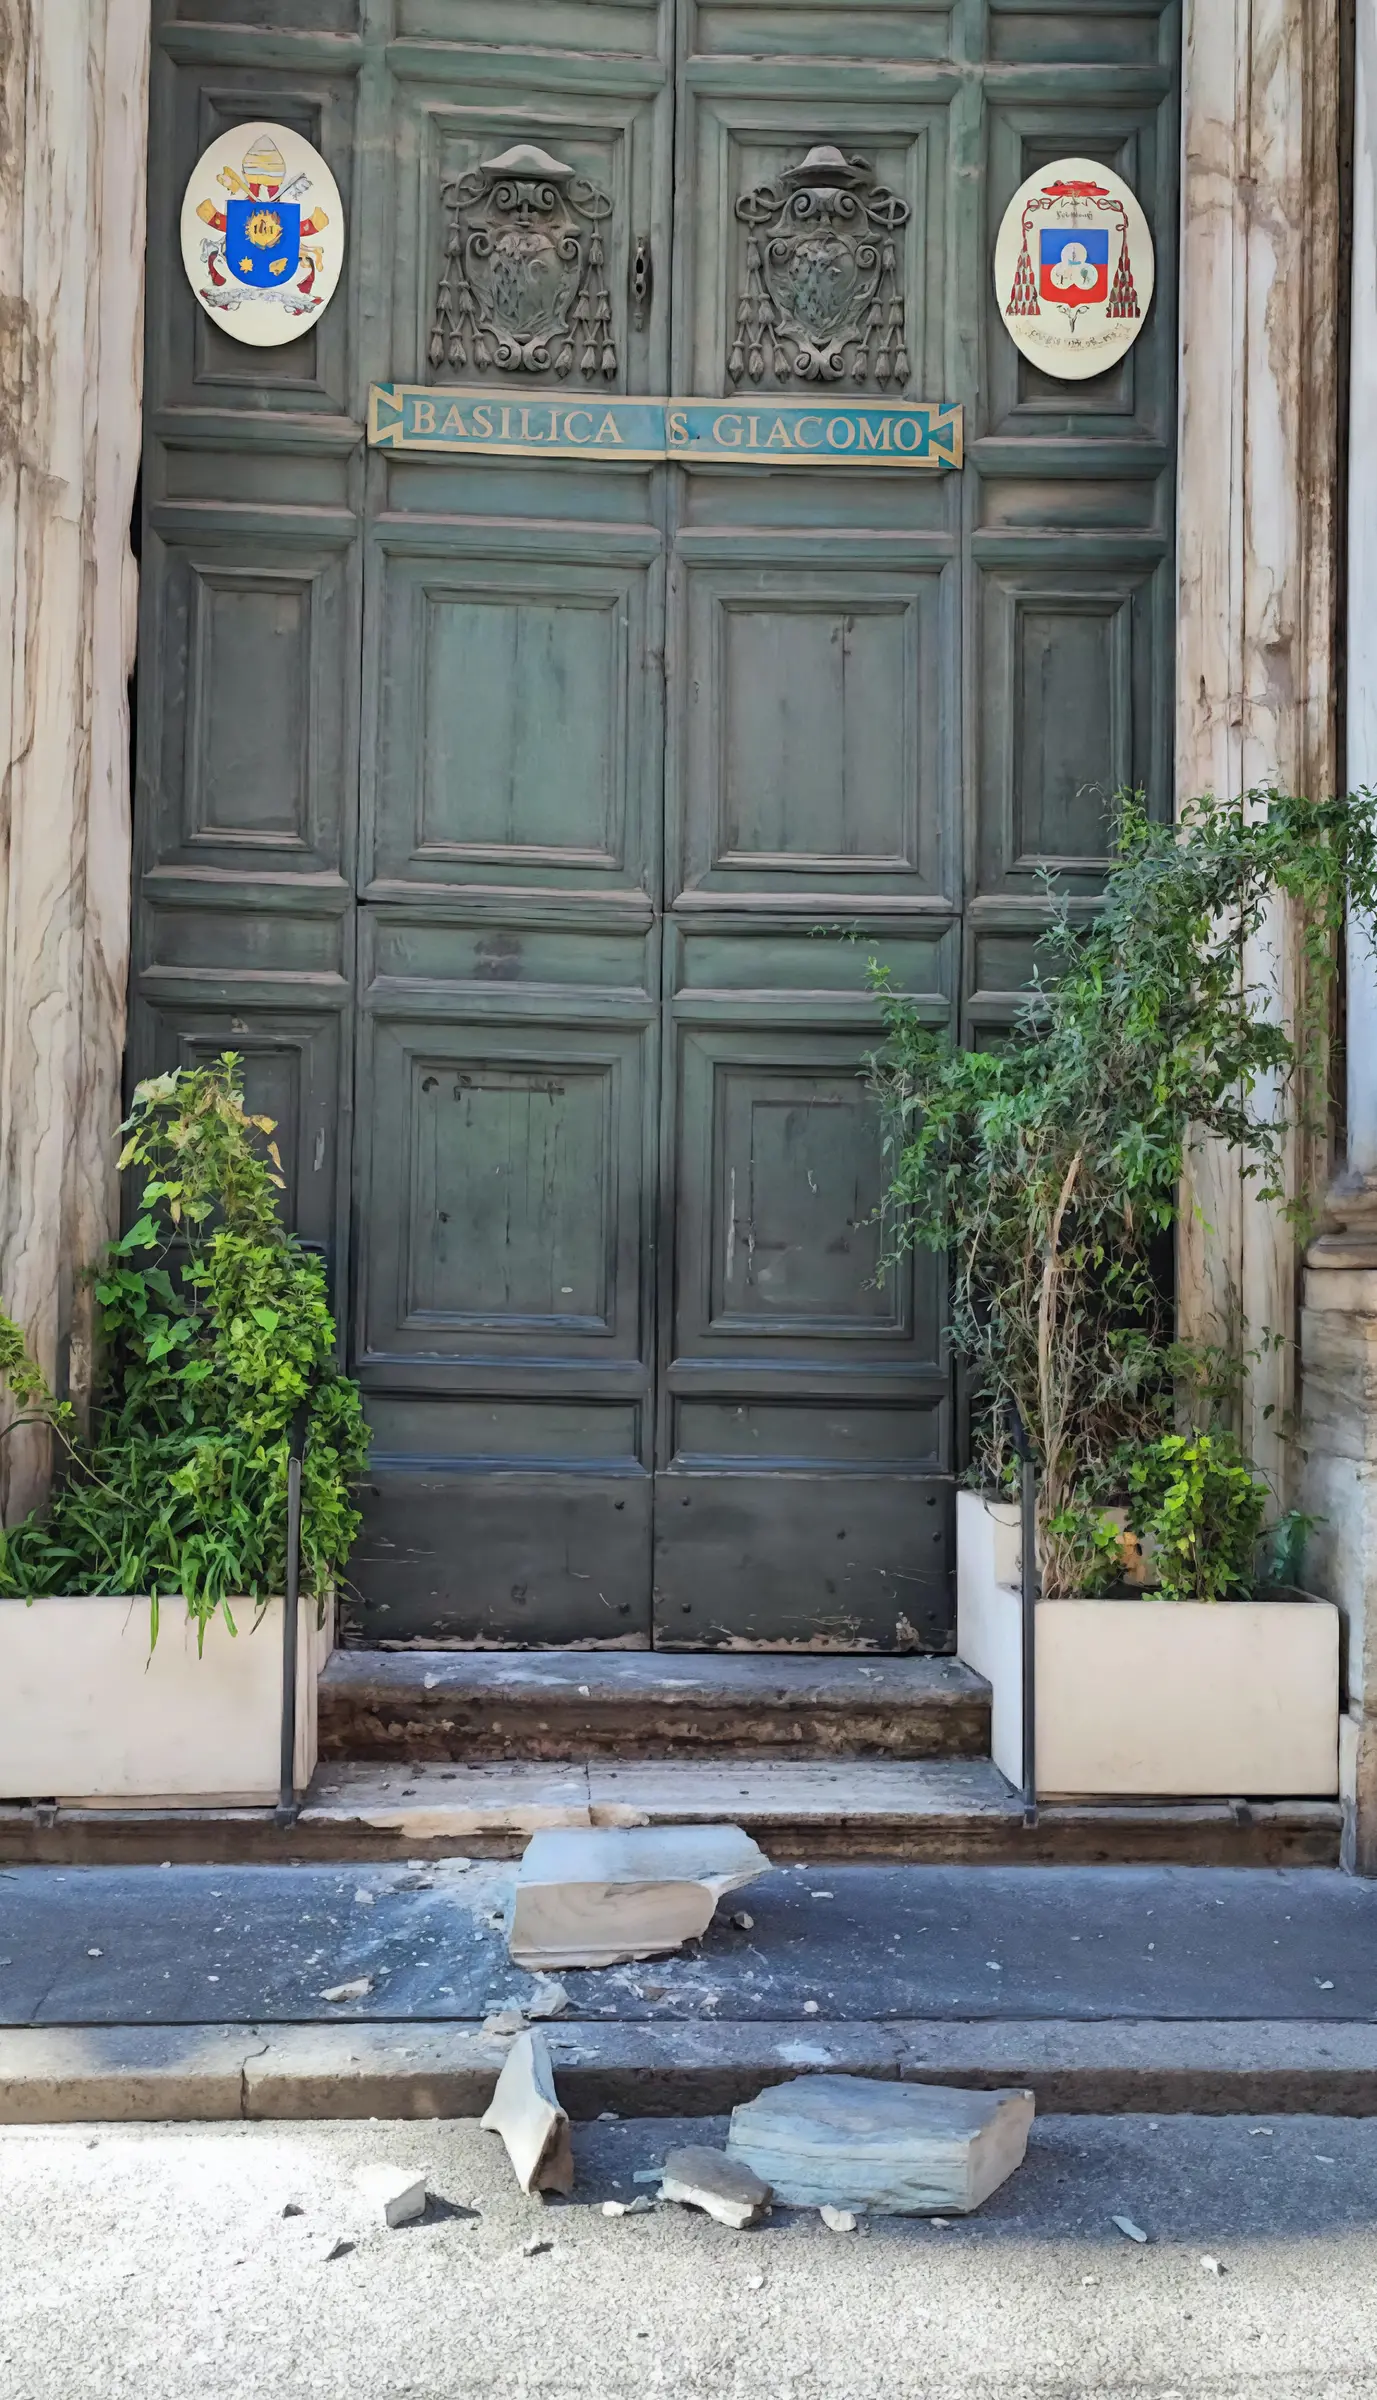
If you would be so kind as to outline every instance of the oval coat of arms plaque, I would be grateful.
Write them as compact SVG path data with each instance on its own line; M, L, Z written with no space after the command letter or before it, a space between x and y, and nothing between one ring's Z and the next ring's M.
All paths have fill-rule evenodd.
M255 346L277 346L294 340L323 312L337 288L344 257L343 209L337 185L322 156L302 135L283 125L255 121L231 129L206 149L190 179L181 211L181 242L186 272L200 305L236 340Z
M1154 287L1154 250L1144 211L1129 186L1111 170L1091 159L1064 158L1030 176L1015 194L1004 215L995 249L995 286L1002 319L1017 348L1042 371L1058 379L1081 380L1107 371L1127 352L1142 330Z

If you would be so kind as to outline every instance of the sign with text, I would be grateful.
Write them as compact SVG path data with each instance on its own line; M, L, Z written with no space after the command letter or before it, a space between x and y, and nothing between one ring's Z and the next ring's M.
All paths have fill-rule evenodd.
M372 388L368 441L388 450L461 455L587 457L642 463L669 459L685 465L860 465L880 467L959 468L962 463L962 413L959 405L827 397L721 401L550 395L529 399L444 387L383 385Z

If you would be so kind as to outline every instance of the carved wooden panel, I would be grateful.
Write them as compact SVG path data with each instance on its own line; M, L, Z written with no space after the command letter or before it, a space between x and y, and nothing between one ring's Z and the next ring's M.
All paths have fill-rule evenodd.
M382 877L461 883L485 871L524 881L591 874L644 883L653 835L645 814L660 779L645 750L654 726L646 658L651 595L644 570L598 566L591 558L530 564L506 556L406 555L395 536L379 557L370 622L376 633L376 680L369 674L375 732L371 872Z
M145 559L145 619L157 627L157 670L150 686L160 705L143 752L156 781L157 851L161 861L229 868L277 856L303 869L336 866L351 832L356 732L347 647L353 619L344 550L291 539L287 523L254 542L208 527L200 539L173 536L177 515L167 518L171 539L150 542Z
M448 1016L429 1023L378 1013L369 1027L367 1073L372 1105L364 1195L369 1225L364 1336L368 1357L587 1354L637 1357L641 1340L639 1196L645 1034L635 1026L594 1031L572 1024L460 1023Z
M681 311L679 389L703 394L828 388L940 397L945 290L941 267L946 215L946 108L906 99L883 110L824 102L821 141L818 104L766 100L766 78L751 75L741 96L698 98L685 132L693 140L697 204L675 220L677 303Z
M944 712L943 666L956 636L940 563L915 559L905 573L883 574L860 568L696 566L691 548L684 584L686 613L684 883L719 889L799 889L802 877L828 889L940 889L951 852L950 720Z
M321 1244L327 1254L336 1306L342 1317L348 1298L341 1285L340 1211L341 1183L349 1164L340 1151L341 1017L337 1010L311 1014L252 998L236 1006L208 1008L183 995L178 1002L138 1003L131 1028L131 1063L139 1074L151 1074L179 1066L207 1066L229 1048L241 1057L248 1106L274 1121L286 1188L282 1204L285 1218L304 1238Z
M1159 713L1153 667L1151 570L988 569L981 580L983 635L981 658L986 691L999 702L987 713L979 733L982 889L1021 888L1036 896L1042 870L1094 878L1108 849L1115 796L1120 790L1153 786Z
M612 81L623 89L561 89L554 61L546 74L515 73L505 44L486 58L471 55L461 84L425 76L422 56L409 55L398 99L396 162L399 237L392 257L397 331L387 375L512 390L623 391L662 389L668 297L667 214L671 119L659 69ZM658 298L653 284L657 252L661 268Z

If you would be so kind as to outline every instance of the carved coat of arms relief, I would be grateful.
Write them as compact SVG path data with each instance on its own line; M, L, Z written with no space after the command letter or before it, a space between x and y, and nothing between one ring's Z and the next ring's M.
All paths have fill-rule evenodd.
M735 214L747 230L744 269L727 369L730 381L878 384L902 389L910 380L899 235L912 214L909 203L879 182L869 162L821 144L772 182L759 185L738 197Z
M429 362L434 369L538 373L614 380L618 358L607 279L604 229L614 207L609 195L571 166L532 144L519 144L444 183L445 249L429 342Z

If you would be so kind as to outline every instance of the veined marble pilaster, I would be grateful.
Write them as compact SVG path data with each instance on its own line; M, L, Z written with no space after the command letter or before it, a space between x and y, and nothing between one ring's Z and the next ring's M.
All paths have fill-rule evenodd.
M1187 0L1184 97L1181 410L1178 532L1177 799L1270 786L1327 797L1336 785L1335 634L1339 324L1339 0ZM1296 1397L1297 1243L1275 1209L1258 1204L1240 1178L1237 1161L1212 1152L1199 1158L1195 1191L1202 1217L1183 1229L1178 1263L1184 1327L1201 1335L1240 1327L1245 1347L1271 1332L1284 1340L1249 1370L1242 1435L1283 1496L1292 1473L1284 1427ZM1277 1011L1293 1015L1299 995L1297 927L1280 908L1244 963L1249 982L1268 985ZM1299 1149L1290 1164L1293 1191L1323 1188L1326 1162Z
M45 1370L83 1392L91 1354L80 1277L113 1225L112 1137L119 1115L130 888L127 686L134 655L135 579L128 534L140 450L148 0L0 0L0 496L0 1299L25 1326ZM25 1432L0 1445L0 1506L12 1517L40 1493L46 1464L42 1443Z

